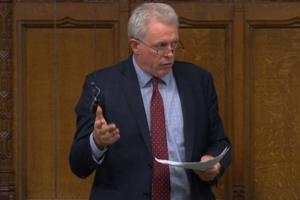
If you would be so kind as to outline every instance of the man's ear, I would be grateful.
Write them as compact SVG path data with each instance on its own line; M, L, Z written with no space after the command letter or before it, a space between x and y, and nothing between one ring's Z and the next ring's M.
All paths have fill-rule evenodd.
M131 38L130 40L129 38L129 44L131 48L133 53L137 55L140 54L139 42L136 40Z

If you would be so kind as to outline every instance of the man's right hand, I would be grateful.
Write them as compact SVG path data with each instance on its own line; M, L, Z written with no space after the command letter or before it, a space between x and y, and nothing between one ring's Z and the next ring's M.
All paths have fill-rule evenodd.
M107 124L107 123L103 115L102 107L98 106L96 112L96 117L94 125L93 138L98 148L102 150L103 149L109 145L113 144L114 143L118 140L120 139L120 132L119 130L114 123Z

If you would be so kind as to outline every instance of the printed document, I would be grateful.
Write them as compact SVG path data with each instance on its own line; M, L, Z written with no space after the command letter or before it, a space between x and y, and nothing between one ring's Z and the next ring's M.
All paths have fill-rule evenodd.
M156 161L162 164L168 165L176 167L181 167L181 168L197 170L201 170L203 171L212 167L217 163L223 158L230 148L231 147L226 147L218 156L211 160L199 162L180 162L167 160L163 160L161 159L155 158Z

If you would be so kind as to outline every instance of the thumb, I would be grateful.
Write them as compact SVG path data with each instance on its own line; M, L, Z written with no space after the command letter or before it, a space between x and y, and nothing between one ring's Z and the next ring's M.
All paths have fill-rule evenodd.
M205 162L210 160L214 158L214 157L209 155L205 155L201 157L201 162Z

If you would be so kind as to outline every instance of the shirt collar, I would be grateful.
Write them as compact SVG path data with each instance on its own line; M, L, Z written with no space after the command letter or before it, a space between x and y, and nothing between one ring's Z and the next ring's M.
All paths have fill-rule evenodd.
M138 81L141 88L143 88L147 86L147 85L151 80L153 76L150 74L146 72L137 64L135 59L134 56L132 56L133 62L134 67L137 74ZM171 70L168 74L160 78L163 84L169 85L172 79L173 75L173 71Z

